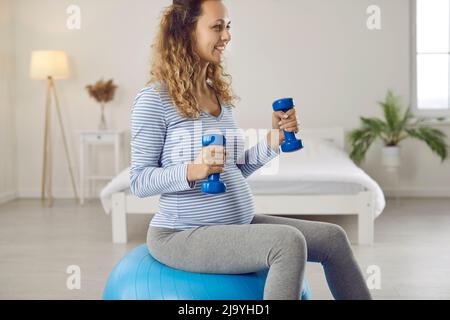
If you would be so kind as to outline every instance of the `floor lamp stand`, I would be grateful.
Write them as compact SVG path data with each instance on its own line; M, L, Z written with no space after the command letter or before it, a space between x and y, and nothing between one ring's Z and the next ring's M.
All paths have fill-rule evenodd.
M76 202L79 203L79 199L76 188L72 167L69 155L63 122L59 105L59 101L56 92L53 79L52 77L47 77L47 88L45 112L44 146L43 155L43 168L42 173L41 196L41 200L42 204L48 203L48 207L52 207L53 203L52 184L52 153L51 130L51 98L53 94L55 102L58 120L59 120L62 137L72 185Z

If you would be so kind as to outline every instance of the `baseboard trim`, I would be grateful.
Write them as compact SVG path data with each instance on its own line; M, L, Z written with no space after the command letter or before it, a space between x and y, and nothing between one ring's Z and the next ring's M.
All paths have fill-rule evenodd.
M53 192L53 198L58 199L73 199L75 198L74 194L73 189L65 189L67 190L61 189L54 189ZM27 199L41 198L41 190L35 189L21 189L18 193L20 198L29 198ZM92 196L90 197L85 196L86 199L92 198L99 198L100 196L100 190L97 195L93 192L92 191ZM78 197L80 197L79 191L77 189Z
M416 189L391 189L387 188L382 190L386 197L396 197L409 198L414 197L441 198L446 198L450 197L450 188L438 188Z
M6 202L12 201L18 198L19 198L18 193L15 191L9 191L11 192L6 192L0 193L0 205L3 204L8 203Z

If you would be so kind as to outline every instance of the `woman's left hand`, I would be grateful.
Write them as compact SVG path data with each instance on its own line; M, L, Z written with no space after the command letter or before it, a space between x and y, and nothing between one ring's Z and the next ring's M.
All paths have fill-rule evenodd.
M282 111L274 111L272 115L272 127L273 129L277 129L284 130L288 132L293 132L297 133L298 131L298 121L296 117L296 115L295 108L291 108L285 113Z
M284 142L285 138L284 131L297 133L299 131L298 122L296 115L295 108L291 108L285 113L282 111L274 111L272 114L272 129L269 133L267 137L269 145L275 150L277 150L280 144Z
M273 149L277 149L280 144L284 142L285 138L284 135L284 131L297 133L299 130L298 126L298 122L296 116L295 108L291 108L285 113L282 111L274 111L272 114L272 129L276 130L272 130L268 135L268 143ZM278 141L276 141L276 136L278 136ZM276 129L278 129L278 133L277 134Z

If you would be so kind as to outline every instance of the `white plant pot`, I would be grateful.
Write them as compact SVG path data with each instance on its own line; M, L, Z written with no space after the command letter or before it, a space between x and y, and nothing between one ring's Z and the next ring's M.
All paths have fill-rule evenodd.
M398 146L386 146L382 148L382 164L387 170L388 171L393 172L397 170L400 165L400 147Z

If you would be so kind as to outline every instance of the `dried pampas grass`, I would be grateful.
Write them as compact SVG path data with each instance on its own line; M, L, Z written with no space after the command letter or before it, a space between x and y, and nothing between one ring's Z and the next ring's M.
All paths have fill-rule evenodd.
M111 79L105 82L102 78L101 80L97 81L94 85L87 85L86 88L88 91L89 95L93 98L98 102L102 104L112 101L114 97L115 91L118 87L113 83L113 79Z

